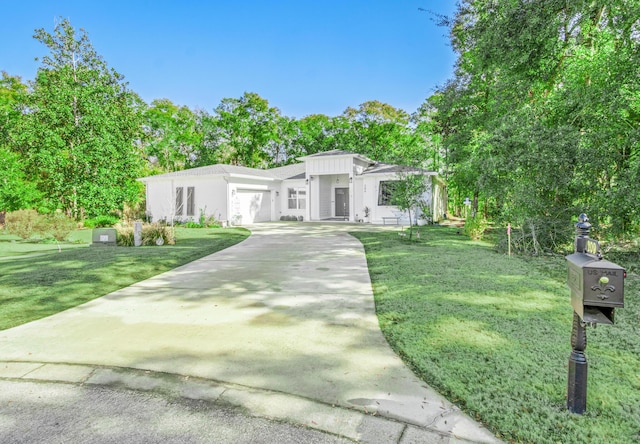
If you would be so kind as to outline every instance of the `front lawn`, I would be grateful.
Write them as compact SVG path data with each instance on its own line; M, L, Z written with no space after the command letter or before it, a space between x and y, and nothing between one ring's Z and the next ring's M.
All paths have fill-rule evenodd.
M569 291L566 285L566 264L564 258L511 258L494 252L488 244L470 241L454 229L433 227L422 231L422 241L413 243L400 239L396 232L353 233L365 246L380 325L391 346L419 376L488 427L502 439L511 442L536 443L640 443L640 278L630 273L625 286L625 308L616 310L616 325L588 329L588 345L586 352L589 362L587 413L582 416L567 413L566 406L567 362L571 350L570 341L572 314Z
M176 228L177 245L157 247L90 247L88 243L67 243L59 245L22 242L14 242L8 236L0 240L0 331L65 310L163 272L226 248L243 240L250 234L247 230L239 228L221 229L198 229ZM90 231L86 230L76 235L86 242L90 242Z

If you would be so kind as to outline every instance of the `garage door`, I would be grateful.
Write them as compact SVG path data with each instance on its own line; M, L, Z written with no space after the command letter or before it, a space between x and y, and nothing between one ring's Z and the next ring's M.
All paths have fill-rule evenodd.
M269 191L241 190L237 190L238 204L238 213L242 216L241 223L242 225L249 224L256 222L260 222L271 221L271 197Z

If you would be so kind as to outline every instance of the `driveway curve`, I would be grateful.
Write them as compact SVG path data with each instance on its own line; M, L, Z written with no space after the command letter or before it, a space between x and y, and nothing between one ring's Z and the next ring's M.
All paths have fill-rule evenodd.
M15 363L49 363L119 367L195 377L294 396L322 404L358 410L473 441L492 442L495 438L416 377L390 349L379 328L363 246L347 232L359 228L350 224L268 223L251 226L252 235L240 244L53 316L0 332L0 361Z

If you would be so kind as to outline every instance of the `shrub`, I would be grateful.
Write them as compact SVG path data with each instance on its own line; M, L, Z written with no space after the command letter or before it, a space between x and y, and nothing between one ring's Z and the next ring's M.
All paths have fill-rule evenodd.
M98 216L94 218L85 219L84 226L88 228L99 228L112 227L119 222L118 217L113 215L101 215L103 216Z
M476 215L476 216L465 219L464 231L471 239L478 240L482 238L486 229L488 225L487 221L481 215Z
M164 245L175 245L175 232L174 228L166 225L155 223L157 224L143 224L142 231L142 237L141 241L143 246L155 246L158 238L162 238ZM118 246L134 246L134 229L132 225L122 224L115 225L116 231L116 241Z
M76 221L58 212L52 214L44 216L41 216L41 222L39 231L44 235L49 234L58 241L65 241L69 235L76 227Z
M142 245L156 245L157 239L162 238L164 244L169 245L175 245L175 229L169 226L157 224L147 224L143 225L142 234Z
M41 224L41 216L34 210L19 210L5 214L5 220L6 230L11 234L16 235L25 240L31 237L39 231Z
M127 225L116 225L116 242L118 246L134 246L134 231L133 226Z

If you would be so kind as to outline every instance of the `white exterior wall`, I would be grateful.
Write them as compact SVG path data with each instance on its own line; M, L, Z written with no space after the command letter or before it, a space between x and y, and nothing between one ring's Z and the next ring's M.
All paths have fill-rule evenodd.
M406 225L409 223L408 213L402 212L395 206L382 206L378 205L380 182L398 180L398 175L392 173L384 174L367 175L363 177L362 184L362 210L366 206L370 208L370 221L375 224L383 224L383 217L400 217L399 223ZM427 182L428 188L423 197L427 201L433 209L434 207L432 176L425 176L425 181ZM412 221L416 215L412 213ZM435 211L434 214L440 214Z
M310 158L306 158L306 168L307 178L311 175L342 174L348 174L352 171L353 165L352 156L326 156L328 157Z
M169 222L174 221L198 221L200 214L200 210L203 210L206 216L213 216L217 219L226 219L227 208L226 189L226 183L220 178L182 177L164 180L151 180L146 184L147 210L154 222L163 219ZM176 187L184 188L183 212L179 215L175 213ZM194 215L187 216L187 187L194 187Z
M173 207L175 203L174 191L171 182L154 182L156 181L146 183L146 209L147 213L150 217L152 222L156 222L162 219L170 220L173 213Z
M310 203L310 196L312 193L313 184L307 185L305 179L297 179L295 180L285 180L282 184L279 193L279 198L277 199L279 207L275 220L279 220L281 216L293 216L297 217L302 216L305 221L309 220L308 210ZM288 192L288 188L301 188L306 189L307 194L306 199L306 209L289 209Z

